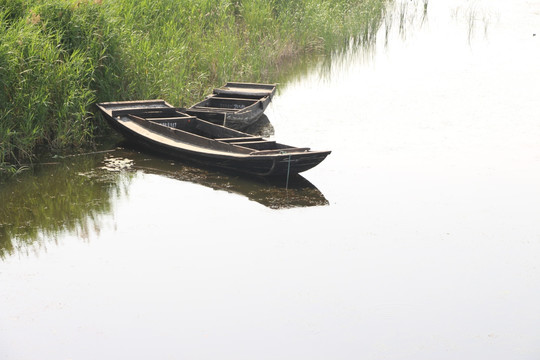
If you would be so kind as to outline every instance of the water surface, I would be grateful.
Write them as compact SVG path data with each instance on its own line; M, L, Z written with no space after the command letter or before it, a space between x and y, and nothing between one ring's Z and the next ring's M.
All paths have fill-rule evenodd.
M399 6L380 31L376 44L325 58L312 71L283 84L266 113L274 131L268 135L283 143L333 151L325 161L295 181L290 188L199 168L145 154L116 143L104 153L60 159L13 184L2 185L0 208L0 359L180 359L537 359L540 355L540 221L540 71L540 3L531 1L455 1L437 2L417 1L418 9Z

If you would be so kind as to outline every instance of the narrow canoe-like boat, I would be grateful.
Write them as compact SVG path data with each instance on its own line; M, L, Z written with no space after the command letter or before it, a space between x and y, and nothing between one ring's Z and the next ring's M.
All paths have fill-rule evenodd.
M329 155L331 151L312 151L308 148L300 148L286 145L215 124L181 112L162 100L110 102L97 104L98 108L112 127L130 141L171 157L184 159L211 166L261 176L293 175L312 168L321 162Z
M213 94L209 95L206 99L193 105L185 110L187 114L196 116L201 119L205 120L237 130L242 130L254 123L260 118L271 101L276 89L276 84L265 84L228 82L224 86L214 89Z

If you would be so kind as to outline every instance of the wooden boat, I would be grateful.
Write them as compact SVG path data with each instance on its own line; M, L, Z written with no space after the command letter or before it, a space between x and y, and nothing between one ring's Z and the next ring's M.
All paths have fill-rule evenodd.
M127 139L149 149L172 157L184 159L220 168L261 176L291 175L305 171L317 165L329 155L331 151L312 151L308 148L300 148L286 145L245 133L206 121L179 111L162 100L99 103L97 106L109 124Z
M224 86L214 89L213 94L209 95L206 99L193 105L185 110L187 114L196 116L201 119L238 130L242 130L254 123L260 118L271 101L276 89L276 84L260 84L250 83L228 82Z

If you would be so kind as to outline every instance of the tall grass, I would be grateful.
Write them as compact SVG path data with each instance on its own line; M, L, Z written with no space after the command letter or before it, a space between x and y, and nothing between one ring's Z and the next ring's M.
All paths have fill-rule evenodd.
M358 42L373 34L380 21L386 0L65 0L0 0L0 163L29 160L40 143L54 149L80 146L90 141L98 129L104 126L93 117L93 104L98 101L157 98L164 98L176 105L189 105L215 86L229 80L274 82L279 71L302 55L323 53L348 46L351 38Z
M54 148L63 148L69 146L79 146L90 140L93 130L91 108L96 99L96 74L99 70L101 58L104 50L96 37L105 24L104 17L96 6L87 5L77 9L74 4L49 2L31 6L23 0L7 0L2 7L0 13L0 139L1 146L0 161L30 159L36 145L44 143Z

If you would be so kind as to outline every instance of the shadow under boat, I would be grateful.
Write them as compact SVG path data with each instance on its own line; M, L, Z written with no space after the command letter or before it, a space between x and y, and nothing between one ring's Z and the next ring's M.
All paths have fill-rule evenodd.
M137 145L124 140L117 144L117 150L108 156L115 158L126 158L133 161L131 168L146 173L164 176L178 180L202 185L216 190L220 190L244 196L249 199L269 208L276 209L282 209L303 207L324 206L330 204L324 196L321 191L305 178L297 173L289 177L271 178L241 175L223 170L212 169L185 162L180 162L176 159L166 158L159 154L149 154L147 149L142 149Z

